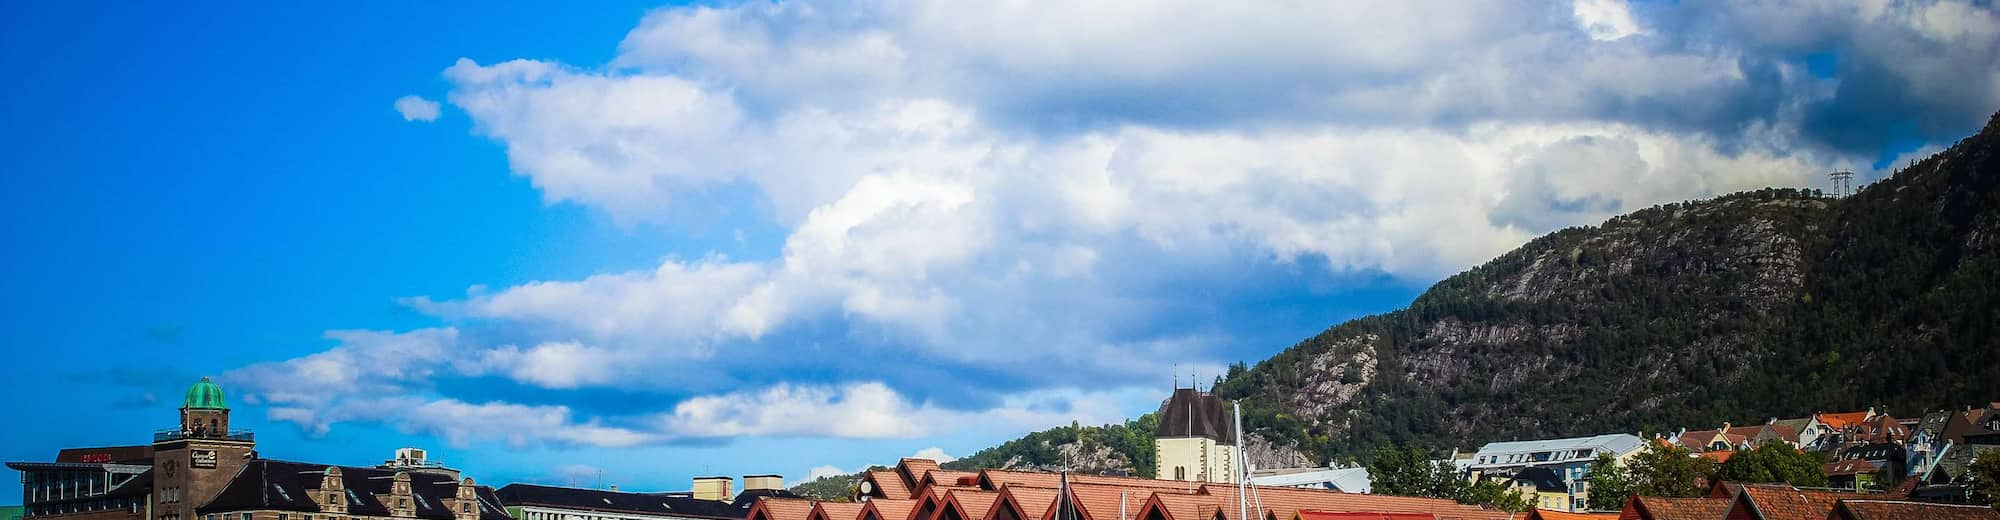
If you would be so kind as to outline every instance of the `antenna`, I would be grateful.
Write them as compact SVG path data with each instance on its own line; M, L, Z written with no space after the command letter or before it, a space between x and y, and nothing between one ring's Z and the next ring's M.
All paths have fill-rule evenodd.
M1839 170L1828 174L1835 197L1845 197L1853 194L1852 182L1853 172L1845 170Z
M1234 409L1234 421L1233 426L1237 452L1232 458L1235 462L1233 470L1236 474L1237 494L1239 510L1238 520L1247 520L1248 508L1248 498L1245 494L1247 481L1246 465L1243 461L1240 400L1232 402Z
M1176 362L1170 371L1172 372L1173 378L1173 388L1177 390L1178 388L1178 366Z

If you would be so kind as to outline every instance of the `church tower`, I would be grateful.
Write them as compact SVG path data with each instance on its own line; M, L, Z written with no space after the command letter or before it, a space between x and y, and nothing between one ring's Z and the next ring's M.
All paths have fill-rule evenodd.
M1193 388L1176 388L1173 394L1162 406L1157 415L1160 419L1156 435L1156 479L1234 484L1238 479L1235 468L1242 454L1235 441L1235 430L1225 401L1219 397Z
M194 510L219 492L254 454L254 439L251 432L231 429L228 410L221 388L205 376L186 391L180 413L180 427L155 432L153 448L155 473L154 478L155 518L159 520L197 520Z

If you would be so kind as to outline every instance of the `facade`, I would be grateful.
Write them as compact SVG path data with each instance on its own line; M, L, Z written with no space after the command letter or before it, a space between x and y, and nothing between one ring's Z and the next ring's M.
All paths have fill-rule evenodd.
M1551 509L1570 512L1583 511L1588 498L1588 466L1600 455L1610 455L1621 464L1643 448L1645 441L1636 435L1626 434L1609 434L1597 436L1531 441L1517 441L1489 443L1473 454L1470 464L1465 467L1475 478L1502 478L1513 479L1530 468L1541 468L1553 473L1556 481L1563 483L1565 491L1559 494L1568 502Z
M1253 474L1250 483L1254 485L1280 487L1333 490L1349 493L1371 493L1371 479L1365 467L1351 467L1349 468L1308 468L1289 470L1280 470Z
M1179 388L1162 406L1159 412L1161 419L1156 435L1156 479L1197 482L1236 483L1238 479L1236 465L1241 456L1240 448L1236 445L1234 422L1227 403L1217 396L1192 388Z
M8 466L22 473L26 520L508 520L492 490L460 477L456 471L423 460L422 450L400 449L396 458L378 467L354 467L261 459L257 455L253 433L230 426L230 411L219 386L205 377L186 391L177 427L153 432L151 445L64 449L53 462L9 462Z

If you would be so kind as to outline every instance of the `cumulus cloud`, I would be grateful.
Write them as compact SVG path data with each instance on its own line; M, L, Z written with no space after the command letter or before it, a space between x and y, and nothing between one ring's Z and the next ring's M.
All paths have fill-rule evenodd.
M1266 277L1272 286L1322 283L1339 276L1381 277L1416 286L1474 265L1542 233L1651 205L1767 186L1812 187L1827 170L1871 164L1889 142L1937 142L1976 127L2000 101L2000 27L1990 6L1960 2L1821 4L1746 2L1632 4L1622 1L1262 5L1198 2L1053 6L1002 2L909 4L888 0L835 6L798 2L665 7L646 14L606 64L459 60L444 70L453 103L550 202L589 206L625 224L655 225L724 193L748 192L750 219L782 229L782 245L765 255L663 259L656 267L404 301L454 326L399 334L336 332L333 350L231 374L255 383L277 417L315 430L343 420L379 420L469 443L481 437L337 397L385 387L425 392L430 377L497 377L537 389L652 388L692 395L651 413L595 418L558 405L523 405L439 395L404 404L468 424L509 419L552 432L499 441L617 445L744 436L906 437L933 434L944 424L1041 425L1116 420L1112 404L1134 399L1076 389L1085 380L1116 394L1181 362L1213 363L1232 323L1215 322L1221 308L1269 295L1209 280L1224 272ZM936 385L895 374L974 374L1001 397L945 403ZM699 365L712 379L655 378L655 368Z
M396 111L401 114L405 121L415 121L428 122L435 121L440 115L441 103L413 95L408 95L397 99L394 104Z
M958 458L948 454L942 448L936 447L929 447L920 450L909 456L915 458L936 460L941 463L954 461Z

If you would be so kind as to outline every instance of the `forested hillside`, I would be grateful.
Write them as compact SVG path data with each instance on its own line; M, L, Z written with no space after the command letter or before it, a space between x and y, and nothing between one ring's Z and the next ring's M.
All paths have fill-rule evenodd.
M1340 324L1252 367L1235 367L1217 392L1246 401L1248 428L1299 446L1320 461L1364 457L1370 448L1389 443L1468 448L1492 440L1713 426L1875 405L1906 415L2000 398L2000 251L1999 117L1980 133L1840 200L1809 191L1772 189L1655 207L1611 219L1600 226L1560 230L1433 286L1405 309Z
M1702 427L1881 405L1900 415L2000 398L2000 194L1999 115L1980 133L1842 199L1807 190L1770 189L1648 208L1592 226L1560 230L1434 285L1404 309L1338 324L1253 366L1237 364L1214 391L1244 401L1247 433L1303 452L1317 463L1366 458L1373 448L1388 444L1468 448L1496 440ZM1088 442L1126 454L1134 468L1151 468L1151 450L1125 447L1152 434L1132 421L1117 435L1084 436L1061 428L1029 435L953 464L958 468L1058 464L1062 453L1103 451L1093 447L1064 448L1070 442Z

